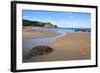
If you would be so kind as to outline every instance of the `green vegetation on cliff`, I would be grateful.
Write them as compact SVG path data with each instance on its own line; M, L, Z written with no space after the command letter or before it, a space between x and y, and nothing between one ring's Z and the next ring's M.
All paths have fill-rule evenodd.
M35 21L23 20L22 23L23 21L23 26L30 26L39 27L52 28L57 28L57 25L53 25L52 23L48 23L44 22Z

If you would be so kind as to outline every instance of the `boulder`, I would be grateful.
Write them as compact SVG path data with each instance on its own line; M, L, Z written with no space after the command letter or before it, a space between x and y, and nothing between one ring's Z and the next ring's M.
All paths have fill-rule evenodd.
M32 53L31 51L32 55L44 55L49 53L53 51L54 50L50 47L48 46L44 46L41 45L37 46L36 46L32 48Z

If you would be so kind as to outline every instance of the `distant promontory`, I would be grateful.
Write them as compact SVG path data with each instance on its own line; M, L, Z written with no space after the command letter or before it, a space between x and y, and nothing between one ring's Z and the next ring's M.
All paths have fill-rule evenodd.
M44 22L36 21L24 20L23 21L23 26L30 26L37 27L50 28L57 28L57 25L55 25L49 22Z

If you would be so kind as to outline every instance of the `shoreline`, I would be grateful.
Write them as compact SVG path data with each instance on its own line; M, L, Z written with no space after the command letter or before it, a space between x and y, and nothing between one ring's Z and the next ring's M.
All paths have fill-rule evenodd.
M37 32L30 30L23 30L22 33L22 38L25 39L32 39L45 38L57 36L62 34L61 33L49 32Z

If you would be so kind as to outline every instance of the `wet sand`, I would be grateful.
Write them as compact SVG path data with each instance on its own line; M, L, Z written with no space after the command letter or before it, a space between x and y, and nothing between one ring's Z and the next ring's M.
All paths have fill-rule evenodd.
M35 39L33 38L39 38L52 37L59 35L60 35L60 33L48 32L35 32L31 30L26 30L28 29L24 30L23 29L22 35L24 39L33 39L31 38Z
M48 44L48 46L54 49L54 51L48 54L39 56L35 56L29 59L25 59L23 62L38 62L53 61L60 61L75 60L83 60L90 59L91 57L91 47L90 42L91 44L90 38L90 34L91 36L90 32L77 32L73 33L69 33L64 36L64 37L57 39L51 43ZM44 34L44 31L43 33L41 32L42 33L38 32L34 32L28 36L31 36L27 38L30 38L31 37L33 38L32 34L36 34L34 35L34 38L38 37L41 38L39 37L43 38L41 37L51 36L50 34L52 33L48 32L46 33L48 34ZM54 32L53 34L55 34Z

